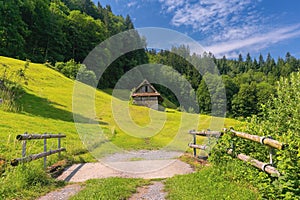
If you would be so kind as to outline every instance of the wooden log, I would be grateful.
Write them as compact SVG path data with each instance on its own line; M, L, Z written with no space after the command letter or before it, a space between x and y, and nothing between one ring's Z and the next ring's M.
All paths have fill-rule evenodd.
M188 146L191 148L205 150L208 148L206 145L198 145L190 143Z
M66 137L66 135L60 134L23 134L21 135L17 135L16 138L18 140L25 140L40 139L58 138L62 138Z
M280 142L276 140L263 136L261 136L253 135L241 132L236 131L232 129L230 131L236 136L242 138L257 142L268 146L271 147L281 150L283 150L287 145Z
M66 151L66 149L64 148L59 148L61 149L51 150L50 151L37 154L35 154L22 158L17 158L12 160L11 163L12 166L16 166L20 164L21 163L25 163L30 162L34 160L36 160L40 158L46 157L48 156L59 152Z
M270 165L271 164L265 163L264 163L249 156L244 154L239 154L238 153L237 158L245 162L249 163L253 166L254 166L259 169L260 169L265 172L272 175L279 176L280 176L280 174L277 169ZM229 154L232 154L234 150L230 149L226 152Z
M189 134L195 135L208 137L212 136L215 137L219 137L223 135L223 133L218 131L199 131L191 130L190 129Z

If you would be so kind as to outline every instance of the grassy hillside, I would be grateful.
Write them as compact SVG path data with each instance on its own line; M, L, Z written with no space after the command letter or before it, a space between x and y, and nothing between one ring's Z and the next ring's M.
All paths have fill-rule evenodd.
M28 84L23 86L26 92L19 101L21 102L21 110L17 113L2 111L0 108L0 148L0 157L4 158L8 160L21 155L21 143L15 141L16 135L26 132L31 133L42 133L46 132L53 133L63 133L67 135L67 139L64 139L63 144L68 150L67 155L78 160L92 161L93 157L87 152L78 135L73 121L72 104L72 94L74 85L74 81L65 77L61 74L41 64L30 63L28 70L26 74L28 78ZM155 149L163 147L170 143L174 137L185 136L189 137L187 131L196 127L191 127L188 120L181 121L181 119L191 119L194 123L196 120L199 129L209 128L212 118L208 116L200 116L193 114L186 114L175 111L165 113L161 112L151 111L147 108L135 106L130 106L130 116L135 123L142 127L147 125L151 122L165 119L162 129L152 137L146 137L144 134L142 138L135 137L125 133L118 125L114 119L111 106L112 97L106 93L98 90L95 95L96 116L81 116L97 121L104 131L108 139L112 141L115 145L123 149ZM9 66L9 71L13 72L24 66L25 62L18 60L4 57L0 57L0 75L3 75L3 64ZM40 152L43 148L39 146L40 141L30 141L28 152L32 153ZM237 121L229 119L225 119L225 126L235 126ZM128 102L115 99L118 106L122 107L128 104ZM52 144L49 139L49 148L55 149L56 145L56 140ZM83 126L88 130L90 125L85 123ZM154 119L150 120L149 113L154 116ZM92 89L87 86L82 86L88 89Z
M129 110L125 110L128 102L113 98L107 93L97 90L95 94L95 112L73 113L85 121L98 122L95 124L83 123L75 126L73 119L72 104L72 95L74 87L74 81L65 77L56 71L41 64L30 63L29 67L26 73L28 84L22 84L25 94L18 100L20 107L19 112L11 112L3 111L3 105L0 106L0 174L5 168L5 173L1 174L0 184L5 186L0 189L0 198L7 199L31 199L39 196L65 184L51 179L42 171L42 160L14 168L9 167L10 160L21 156L21 142L15 140L16 135L26 133L65 133L67 138L63 139L62 146L67 148L67 152L62 154L64 158L76 162L86 162L95 161L94 157L89 152L85 145L92 141L93 152L101 156L106 152L112 152L116 151L115 147L128 150L133 149L159 149L169 144L169 148L178 150L178 146L183 147L179 150L185 150L188 142L193 138L186 132L191 129L204 129L210 127L211 123L223 120L213 119L209 116L183 113L172 110L168 112L160 112L137 106L129 106ZM0 57L0 76L2 76L6 65L10 74L25 66L26 62L4 57ZM27 143L27 154L39 153L43 151L42 141L32 140ZM79 97L87 96L86 92L94 89L82 84L78 84L83 88ZM53 139L47 141L48 149L57 149L57 141ZM225 119L225 126L238 126L238 122L231 119ZM99 138L99 133L94 132L95 126L102 129L105 140ZM84 145L80 138L77 129L83 129L87 134L82 137L85 143ZM54 155L48 158L48 165L57 161L58 157ZM129 117L136 125L136 129L128 129L133 125L124 119ZM152 125L157 123L161 125L156 133L154 125L154 135L151 130ZM83 111L91 105L82 102ZM131 114L127 117L115 118L125 113ZM107 145L105 141L110 141L112 145ZM114 106L114 113L111 107L112 102ZM146 126L151 127L143 131ZM87 141L83 138L91 139Z

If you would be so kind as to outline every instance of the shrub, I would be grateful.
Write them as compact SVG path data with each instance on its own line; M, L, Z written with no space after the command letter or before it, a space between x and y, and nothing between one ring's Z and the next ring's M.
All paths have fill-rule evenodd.
M12 72L8 70L9 66L5 64L2 64L4 68L4 70L1 77L0 78L0 98L1 100L0 105L3 110L16 112L20 110L21 106L18 101L22 96L24 94L24 90L21 84L24 80L24 84L27 85L28 83L27 84L26 70L28 69L30 61L28 59L25 63L24 67L14 72Z
M275 139L288 144L287 149L275 151L274 164L281 174L279 178L269 176L258 169L248 166L245 163L233 161L232 157L226 154L226 148L230 147L231 140L234 140L236 147L236 152L242 152L264 162L268 162L268 155L269 151L267 147L256 143L237 138L231 138L228 134L221 138L212 152L211 157L211 161L225 170L230 166L230 170L233 177L246 180L257 186L263 198L272 199L300 199L300 163L299 159L300 155L300 99L300 72L292 74L289 78L282 78L279 82L277 88L277 96L273 96L272 100L262 106L262 112L260 117L253 116L243 131L253 134L268 136L269 135Z
M63 74L67 77L72 79L76 79L79 81L89 85L94 86L96 83L96 76L94 72L90 70L87 69L85 65L78 63L76 63L73 59L65 63L63 62L57 62L55 65L54 69L55 69Z

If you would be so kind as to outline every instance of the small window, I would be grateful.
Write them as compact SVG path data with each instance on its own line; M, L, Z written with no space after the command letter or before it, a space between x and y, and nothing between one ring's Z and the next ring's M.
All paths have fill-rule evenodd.
M148 92L148 86L145 86L145 92Z

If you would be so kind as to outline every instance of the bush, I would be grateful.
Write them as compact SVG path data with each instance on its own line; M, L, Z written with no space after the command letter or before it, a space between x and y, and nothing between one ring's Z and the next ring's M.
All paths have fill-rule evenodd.
M27 85L28 83L27 84L26 70L28 69L30 61L28 59L25 63L24 67L14 72L12 72L8 70L9 66L4 64L2 64L4 68L4 70L1 77L0 78L0 98L1 100L0 105L3 110L16 112L20 110L21 106L18 100L20 99L25 92L21 84L24 80L24 84Z
M65 63L63 62L57 62L55 65L54 69L55 69L63 74L67 77L73 79L75 79L86 84L93 86L96 84L96 76L94 72L90 70L87 69L85 65L78 63L76 63L73 59Z
M281 174L279 178L272 177L259 170L244 163L235 161L233 166L233 157L226 155L226 148L230 148L230 142L234 140L236 147L236 152L242 152L264 162L268 162L268 155L269 151L267 147L256 143L237 138L232 139L228 134L221 138L212 152L211 159L213 163L226 169L231 164L231 174L238 179L244 179L257 186L263 198L272 199L300 199L300 163L299 159L300 155L300 106L300 72L291 74L290 78L281 79L278 84L277 89L277 96L273 96L272 100L262 106L262 115L259 117L253 116L243 131L253 134L266 136L269 135L275 139L289 145L287 149L275 151L274 164Z

